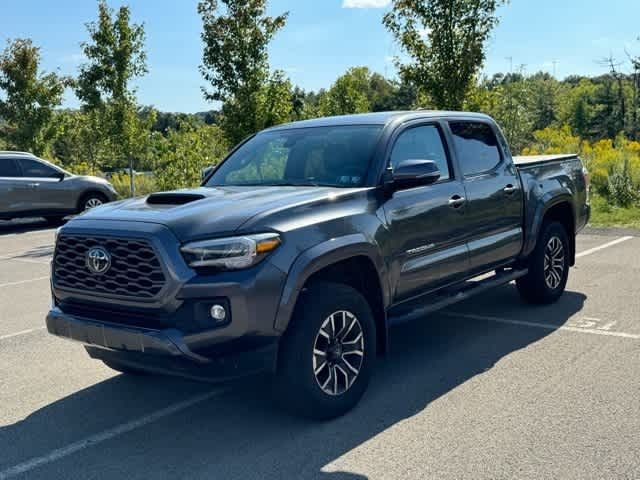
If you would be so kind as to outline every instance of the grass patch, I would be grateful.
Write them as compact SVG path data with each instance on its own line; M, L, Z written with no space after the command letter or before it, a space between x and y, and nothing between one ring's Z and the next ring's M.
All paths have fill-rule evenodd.
M592 212L590 225L598 227L614 227L633 228L640 229L640 206L637 205L626 208L614 206L607 202L607 200L598 195L591 195L591 202Z

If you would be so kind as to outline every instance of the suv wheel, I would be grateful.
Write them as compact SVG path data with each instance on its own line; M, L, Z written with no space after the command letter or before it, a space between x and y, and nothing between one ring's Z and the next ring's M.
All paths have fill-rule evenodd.
M330 419L344 414L356 405L366 390L376 356L376 343L375 324L371 310L365 298L356 290L344 284L317 282L307 289L298 303L291 323L283 338L279 355L277 384L279 399L288 409L305 416L320 419Z
M553 222L544 225L535 249L529 259L528 265L529 271L527 275L517 280L516 284L521 297L528 302L538 304L547 304L555 302L564 292L568 278L569 268L569 243L566 230L561 223Z
M80 211L86 211L99 206L103 205L107 200L105 196L101 194L96 192L97 193L90 193L83 197L82 201L80 203Z

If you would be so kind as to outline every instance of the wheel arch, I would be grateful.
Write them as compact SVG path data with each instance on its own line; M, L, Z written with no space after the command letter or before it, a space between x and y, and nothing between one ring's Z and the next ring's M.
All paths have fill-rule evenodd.
M541 204L534 216L531 229L528 238L528 242L524 252L526 257L533 251L536 245L544 224L552 221L556 221L562 224L566 230L569 241L570 251L570 266L575 265L575 240L576 218L574 209L573 198L568 194L564 194L553 198Z
M86 200L89 196L94 194L103 198L106 204L109 199L107 195L99 189L90 187L84 190L78 197L77 203L76 207L78 212L83 212L83 205Z
M387 284L386 266L376 245L370 242L362 234L355 234L321 243L302 253L296 260L289 271L282 295L275 322L276 330L284 332L290 323L295 307L305 288L313 281L321 280L347 284L359 291L369 301L376 323L378 351L384 353L387 349L386 309L389 304L390 293Z

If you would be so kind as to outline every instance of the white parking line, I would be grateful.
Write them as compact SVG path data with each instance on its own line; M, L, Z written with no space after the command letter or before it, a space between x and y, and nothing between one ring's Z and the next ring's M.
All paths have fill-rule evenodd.
M20 475L47 464L61 459L87 448L107 441L127 433L171 415L221 395L230 390L230 386L195 396L189 399L174 404L154 412L148 415L125 423L106 430L60 448L52 451L45 455L33 458L22 463L13 466L0 472L0 480L5 480Z
M46 327L42 326L44 327L39 327L31 329L25 330L10 334L2 335L0 335L0 341L3 340L23 335L31 333L45 329Z
M451 312L442 312L443 316L454 317L493 322L538 328L550 330L564 330L597 335L618 337L631 339L640 340L640 334L632 334L601 329L587 328L563 325L556 325L518 320L508 319L498 317L470 314Z
M31 279L13 282L3 283L5 284L0 284L0 288L10 286L28 283L42 280L50 278L48 274L47 276L39 277Z
M627 241L635 237L631 236L625 236L612 241L576 254L576 258L578 258L586 256L607 248L614 246Z

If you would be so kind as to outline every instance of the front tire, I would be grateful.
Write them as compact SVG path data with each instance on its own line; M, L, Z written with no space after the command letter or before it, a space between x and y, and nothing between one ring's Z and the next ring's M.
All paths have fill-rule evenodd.
M104 204L108 201L105 195L101 193L97 192L90 192L82 197L79 203L79 213L95 208Z
M521 297L527 302L535 304L548 304L556 302L564 292L568 278L570 263L570 250L568 236L564 226L558 222L544 224L536 246L529 259L527 275L518 279L516 284Z
M282 340L278 361L277 384L279 401L290 411L311 418L325 420L343 415L357 404L367 388L376 357L376 338L374 317L367 301L358 291L344 284L325 282L313 283L303 294L297 305L290 325Z

